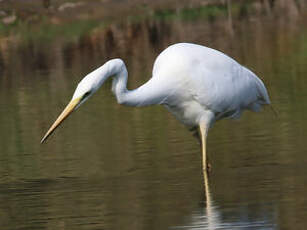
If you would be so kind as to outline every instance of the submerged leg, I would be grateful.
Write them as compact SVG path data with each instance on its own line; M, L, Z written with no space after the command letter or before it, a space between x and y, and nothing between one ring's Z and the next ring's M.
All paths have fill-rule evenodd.
M209 126L207 122L200 122L199 126L200 130L201 137L202 149L202 162L204 173L210 171L211 167L211 166L208 162L208 157L206 151L206 145L207 135L209 128Z

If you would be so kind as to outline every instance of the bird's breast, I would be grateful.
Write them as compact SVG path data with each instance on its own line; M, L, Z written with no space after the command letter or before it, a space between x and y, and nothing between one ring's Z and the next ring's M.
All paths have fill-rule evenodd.
M180 103L173 103L169 102L163 105L177 118L177 119L185 125L191 127L197 126L203 114L206 113L206 109L201 106L198 102L191 100L192 101L187 101Z

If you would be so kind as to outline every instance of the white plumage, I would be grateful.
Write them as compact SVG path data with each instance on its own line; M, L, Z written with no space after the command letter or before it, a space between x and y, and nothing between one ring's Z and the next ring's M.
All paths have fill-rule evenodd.
M154 64L152 82L163 87L164 97L160 103L165 104L168 109L180 120L184 123L191 126L197 126L201 118L209 114L215 121L225 117L239 117L241 113L244 109L249 109L255 111L259 111L261 105L270 103L270 101L265 87L261 80L252 72L239 64L234 60L219 51L202 46L193 44L181 43L169 47L160 54ZM151 91L155 89L149 86Z
M124 62L120 59L112 59L86 76L79 84L70 103L51 127L42 140L42 143L55 129L73 110L77 108L99 89L102 84L111 76L113 76L112 90L116 96L118 103L130 106L143 106L157 104L162 104L182 122L189 127L199 127L202 139L203 161L203 166L207 168L206 157L206 138L208 130L213 123L218 120L227 117L235 118L240 116L243 110L248 109L254 111L259 111L262 105L270 104L268 93L262 81L252 72L238 63L236 61L219 51L199 45L186 43L180 43L171 46L164 50L157 58L153 67L152 78L146 83L140 87L132 91L126 89L128 74Z

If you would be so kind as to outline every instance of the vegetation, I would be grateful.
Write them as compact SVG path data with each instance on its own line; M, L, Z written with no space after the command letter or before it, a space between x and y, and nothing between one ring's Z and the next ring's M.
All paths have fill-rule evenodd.
M271 14L279 12L283 15L284 8L289 8L289 11L294 11L305 6L303 1L290 0L285 4L271 4L271 0L263 1L258 0L240 1L217 1L219 0L208 1L204 6L202 1L193 1L193 5L186 6L185 1L157 1L157 3L150 3L149 1L144 4L129 4L125 1L121 3L107 4L100 1L65 1L56 1L52 2L44 0L38 4L38 1L27 1L27 4L17 1L6 3L6 1L0 2L0 20L0 38L5 37L16 36L24 40L32 39L37 40L49 40L59 36L74 38L87 33L97 27L103 28L111 23L120 23L128 21L134 23L139 23L145 20L182 20L186 21L191 20L215 20L219 18L226 18L231 16L234 19L238 19L244 16L249 16L266 13ZM116 9L117 15L112 13ZM116 16L121 14L121 18Z

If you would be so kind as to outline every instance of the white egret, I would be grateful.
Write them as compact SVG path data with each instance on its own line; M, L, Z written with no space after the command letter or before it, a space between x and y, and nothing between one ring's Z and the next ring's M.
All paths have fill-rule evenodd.
M214 122L226 117L233 118L239 117L244 110L259 111L262 105L270 104L270 100L266 89L262 81L252 72L228 56L219 51L204 46L187 43L181 43L172 45L163 51L157 58L153 67L152 78L143 85L133 91L126 88L128 76L127 70L124 62L120 59L112 59L83 78L77 87L70 102L44 136L41 142L44 142L47 138L61 123L67 117L98 90L101 86L109 77L113 77L112 91L116 96L118 103L130 106L145 106L157 104L165 106L178 119L187 126L191 128L199 128L202 146L203 169L207 168L206 140L208 131Z

